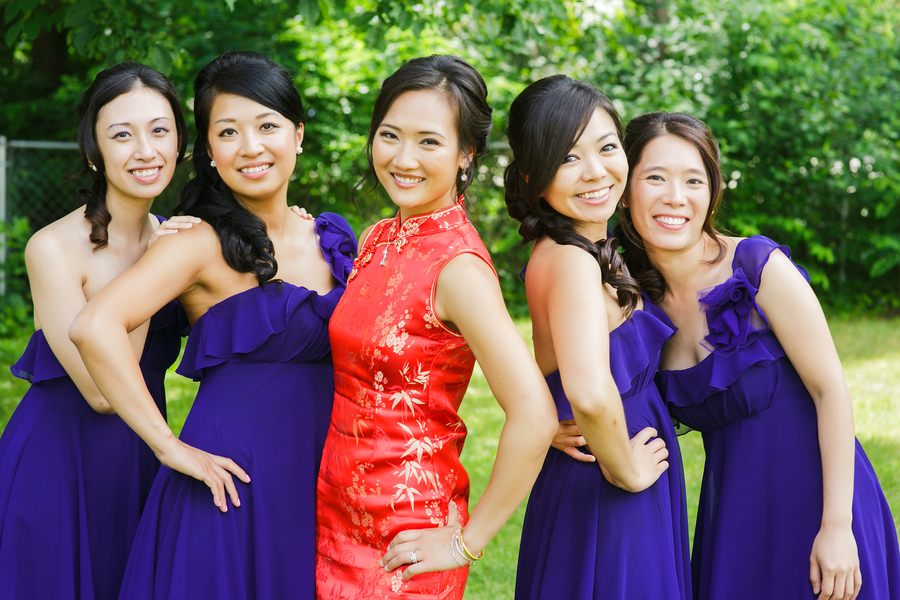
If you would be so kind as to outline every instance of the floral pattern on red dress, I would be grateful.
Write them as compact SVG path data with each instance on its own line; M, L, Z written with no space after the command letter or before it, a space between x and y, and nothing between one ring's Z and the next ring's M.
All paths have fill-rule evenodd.
M490 257L460 201L452 207L400 221L399 216L375 224L363 243L344 294L331 319L329 331L335 371L335 398L331 424L320 469L317 493L317 599L363 600L373 598L462 599L468 569L416 575L409 581L402 581L402 568L387 574L379 563L393 537L402 530L444 526L447 522L449 502L455 502L463 525L468 519L469 478L459 459L467 429L457 413L472 374L475 358L462 337L439 321L432 308L437 277L448 262L463 253L477 254L490 266Z

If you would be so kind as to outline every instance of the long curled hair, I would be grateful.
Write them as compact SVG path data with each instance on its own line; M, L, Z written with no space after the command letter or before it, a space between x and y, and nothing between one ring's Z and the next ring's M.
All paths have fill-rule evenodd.
M305 114L300 96L288 71L263 54L249 51L232 51L219 56L201 70L194 83L194 108L197 133L192 159L195 176L184 188L176 211L201 218L211 225L219 237L224 259L231 268L239 272L255 273L260 287L273 280L277 271L274 246L268 236L265 222L241 204L210 163L208 137L212 107L217 95L232 94L246 98L278 112L298 127L305 122Z
M492 126L492 110L487 101L487 87L479 73L465 61L455 56L439 55L411 59L385 80L376 100L370 124L366 149L367 171L355 187L354 192L362 187L375 173L372 150L377 131L394 101L405 92L423 90L433 90L444 94L456 112L455 122L460 151L471 153L468 167L458 170L455 183L456 195L462 194L473 181L479 159L489 153L489 136ZM377 183L365 192L371 192Z
M546 235L560 245L573 245L591 254L600 264L602 280L616 289L619 303L627 319L636 309L640 290L618 252L618 240L613 237L594 243L575 231L573 220L557 212L542 196L555 177L565 158L581 136L597 108L606 111L613 121L620 140L622 136L621 120L611 101L592 85L561 75L554 75L532 83L514 100L510 108L507 134L514 157L504 172L505 199L509 215L521 223L519 230L525 244Z
M716 226L716 213L721 202L724 190L719 146L708 126L700 120L688 114L659 111L640 115L631 119L626 127L623 145L631 172L634 173L648 144L653 140L667 134L676 136L694 145L700 154L709 182L710 202L702 229L718 246L718 254L707 264L715 264L725 257L727 249ZM635 228L629 207L632 188L631 175L623 197L625 201L618 206L619 222L615 233L621 238L626 262L643 290L656 302L660 302L666 293L666 284L664 278L651 264L645 250L643 240Z
M178 153L177 166L185 155L187 139L186 128L177 93L171 82L162 74L150 67L139 63L129 61L117 64L100 72L89 87L81 96L77 107L79 123L78 130L78 146L82 161L82 171L70 177L77 178L88 174L92 180L91 189L80 189L77 194L79 202L85 205L85 217L91 224L90 240L94 245L94 252L108 246L108 226L111 220L111 215L106 205L107 185L104 160L98 144L96 127L99 114L103 107L118 97L141 87L156 91L168 101L173 112L178 140ZM91 164L96 167L96 171L90 168Z

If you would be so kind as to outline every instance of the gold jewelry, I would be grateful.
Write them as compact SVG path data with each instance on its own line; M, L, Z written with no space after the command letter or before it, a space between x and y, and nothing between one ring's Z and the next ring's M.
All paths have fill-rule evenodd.
M471 554L466 546L463 538L462 529L458 530L458 537L459 543L465 557L472 562L474 562L482 559L484 555L484 549L476 556Z

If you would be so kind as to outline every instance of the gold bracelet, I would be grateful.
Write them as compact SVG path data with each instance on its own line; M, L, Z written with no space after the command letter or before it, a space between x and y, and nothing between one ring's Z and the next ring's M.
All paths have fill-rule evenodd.
M476 556L471 554L471 552L467 548L464 542L463 536L462 534L463 530L461 528L459 531L459 540L460 546L466 558L471 561L474 562L482 559L484 555L484 549Z

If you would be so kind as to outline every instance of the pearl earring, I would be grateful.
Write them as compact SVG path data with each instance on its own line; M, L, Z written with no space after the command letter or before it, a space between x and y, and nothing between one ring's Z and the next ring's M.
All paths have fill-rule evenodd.
M218 167L217 166L216 162L213 158L210 162L210 166L214 168Z
M303 153L303 149L299 144L296 149L296 151L298 155Z
M468 178L467 174L464 172L463 172L460 177L461 181L466 182Z
M90 167L95 173L97 170L96 166L92 164L91 163Z
M180 152L177 151L176 154L176 158L177 160L180 156Z

